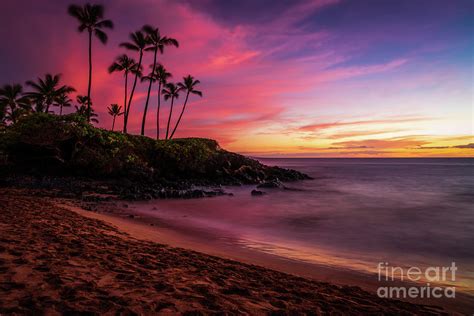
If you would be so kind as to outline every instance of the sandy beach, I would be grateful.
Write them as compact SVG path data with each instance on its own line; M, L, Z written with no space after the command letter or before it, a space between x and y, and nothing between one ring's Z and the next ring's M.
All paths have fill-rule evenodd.
M322 264L317 264L299 260L294 260L270 253L239 246L234 240L224 239L216 232L185 226L177 225L167 219L158 217L142 211L143 203L119 201L102 202L98 203L92 202L81 202L79 206L73 201L60 201L58 205L86 217L101 220L118 228L133 237L141 240L145 240L197 251L210 255L268 268L300 277L306 278L329 283L339 286L355 286L374 294L380 286L400 286L407 287L420 285L403 281L379 281L377 274L364 272L338 266L333 266ZM406 298L402 300L412 303L442 307L449 314L469 314L474 308L474 296L464 293L458 288L455 299L449 298Z
M141 235L140 240L133 235L134 226L127 231L121 230L120 222L106 223L102 215L85 211L76 211L58 205L65 202L43 197L34 197L24 191L5 189L0 196L1 213L0 218L0 297L0 314L54 314L88 312L94 314L113 314L117 312L128 314L211 314L219 312L234 314L276 313L281 314L322 314L326 313L345 314L438 314L443 312L438 308L423 306L395 300L382 299L357 287L339 286L296 276L261 267L150 241L156 237Z

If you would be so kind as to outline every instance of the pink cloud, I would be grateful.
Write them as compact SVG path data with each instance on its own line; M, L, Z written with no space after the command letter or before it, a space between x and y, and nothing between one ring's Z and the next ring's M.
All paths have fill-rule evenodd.
M305 125L298 128L299 131L316 131L323 130L335 127L357 125L385 124L410 122L425 121L429 118L419 117L395 117L391 118L376 120L363 120L343 122L316 123L316 124Z
M340 146L344 149L365 148L388 149L400 149L409 148L415 146L422 146L430 143L427 141L409 137L402 137L404 138L381 139L372 139L356 141L337 142L333 145Z
M305 137L307 141L314 141L315 134L339 127L368 127L372 124L387 125L427 120L431 113L386 119L354 119L354 117L386 117L387 111L397 112L404 104L388 109L383 103L391 98L396 101L400 92L435 86L454 92L460 81L457 70L439 66L426 66L417 74L400 74L416 62L420 52L431 51L425 44L418 53L393 55L376 64L351 64L352 52L362 51L374 42L370 31L355 50L337 41L337 36L328 27L309 31L298 23L317 11L340 3L336 0L313 0L290 6L284 13L264 23L230 25L218 21L204 11L197 10L183 2L159 0L140 0L136 1L116 0L107 5L106 15L115 21L117 27L109 33L109 43L105 47L95 40L93 48L94 66L92 95L95 109L100 115L100 126L110 128L111 120L106 109L110 103L123 104L123 77L118 74L108 75L107 68L117 55L126 52L117 45L126 40L129 32L136 30L146 23L158 25L163 34L177 38L181 47L166 49L159 59L173 74L172 81L180 81L183 76L190 74L201 81L200 89L204 94L203 99L193 96L190 100L177 137L191 136L212 137L231 147L240 136L254 133ZM77 23L66 14L67 3L62 7L55 1L21 1L22 4L32 6L35 10L22 10L22 6L9 2L0 4L4 12L9 12L4 21L11 28L1 34L9 44L2 49L9 58L4 58L6 66L16 60L16 68L10 80L22 82L47 72L63 74L64 82L74 86L80 94L85 94L87 86L87 35L76 33ZM129 131L139 133L146 94L146 85L139 83L132 106ZM153 87L147 122L147 135L155 136L157 90ZM326 135L329 140L357 136L368 136L384 132L377 127L366 131L344 131ZM381 103L375 114L372 109L362 112L371 97ZM169 102L163 102L162 128L168 116ZM182 95L176 102L174 123L184 101ZM368 82L363 79L374 75L383 75L384 79ZM144 64L146 70L151 62L151 55L146 53ZM371 144L352 144L357 147ZM133 52L126 53L137 59ZM383 143L375 144L371 145L389 146Z

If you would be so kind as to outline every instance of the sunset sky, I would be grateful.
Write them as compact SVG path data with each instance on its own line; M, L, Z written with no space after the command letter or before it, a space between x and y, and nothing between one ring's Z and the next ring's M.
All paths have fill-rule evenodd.
M470 0L437 1L409 0L404 1L378 0L367 1L319 0L200 0L179 1L163 0L113 0L95 2L106 5L106 17L114 21L115 29L108 32L110 40L105 47L96 39L93 44L94 64L92 98L102 127L111 128L111 117L106 114L106 107L112 103L123 104L123 78L121 74L108 74L107 69L117 55L126 53L138 60L135 54L118 47L119 42L128 41L128 34L146 24L157 25L163 34L179 39L180 48L168 47L158 60L173 74L172 80L180 81L183 76L190 74L200 80L204 98L193 96L176 137L192 136L214 138L226 149L256 156L331 157L474 156L473 109L474 2ZM2 38L0 84L25 82L48 73L63 73L63 82L75 87L80 94L87 94L87 35L76 32L77 22L66 13L69 3L83 4L83 1L41 0L1 0L0 5L0 34ZM130 133L139 133L146 92L144 84L139 86L132 108ZM156 92L154 88L146 135L155 136ZM145 54L145 68L151 63L152 53ZM177 103L176 119L183 101L182 96ZM169 104L165 103L162 117L167 117Z

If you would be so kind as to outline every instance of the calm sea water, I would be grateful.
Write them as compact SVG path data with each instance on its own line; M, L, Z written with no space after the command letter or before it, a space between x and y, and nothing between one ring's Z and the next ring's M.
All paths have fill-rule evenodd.
M180 200L158 201L141 205L141 211L187 226L211 232L224 240L232 240L236 245L296 260L371 272L376 271L378 262L387 262L393 266L448 266L454 261L459 268L457 285L474 289L474 159L259 159L265 164L291 168L307 173L316 179L286 184L302 191L276 190L265 190L270 194L260 197L251 197L250 192L253 187L225 188L234 193L233 197L222 197L194 200Z

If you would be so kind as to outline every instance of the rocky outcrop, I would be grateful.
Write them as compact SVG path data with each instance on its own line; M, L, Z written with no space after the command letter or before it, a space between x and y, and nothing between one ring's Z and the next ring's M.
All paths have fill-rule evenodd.
M191 197L217 195L221 193L192 188L196 185L212 186L219 185L261 184L265 187L284 181L292 181L310 179L307 175L294 170L266 166L256 160L222 149L216 141L210 139L194 138L179 139L167 141L109 131L93 127L77 115L58 116L42 113L38 113L22 118L19 122L0 133L0 174L5 178L21 175L56 178L67 177L113 182L114 191L128 191L119 193L124 196L179 197Z
M255 189L251 191L251 195L254 196L262 196L266 194L267 193L259 190L255 190Z
M274 188L283 189L284 187L283 183L277 178L269 181L266 181L258 185L257 184L257 188L268 188L272 189Z

